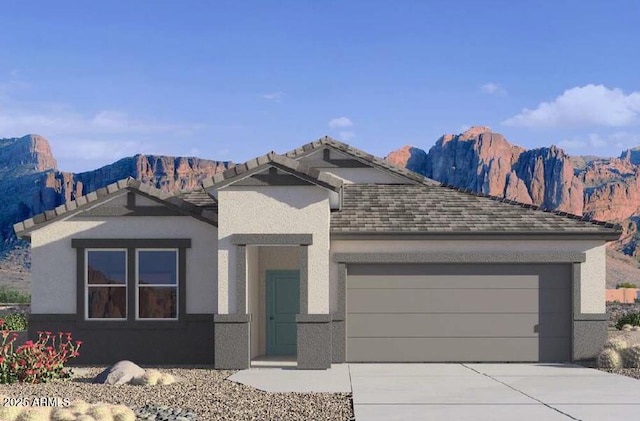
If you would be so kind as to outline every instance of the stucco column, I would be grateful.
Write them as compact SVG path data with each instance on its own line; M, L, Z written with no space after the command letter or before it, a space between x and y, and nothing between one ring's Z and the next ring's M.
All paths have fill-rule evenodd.
M240 244L236 246L236 275L234 280L235 284L235 301L230 308L236 311L232 314L218 314L214 316L214 340L215 356L214 360L216 369L245 369L250 367L250 329L251 315L246 313L247 267L246 244Z
M309 254L307 245L299 245L300 298L300 308L299 313L296 318L297 326L297 367L300 369L325 369L330 368L332 359L332 345L331 314L308 314L309 286ZM325 284L328 285L328 279Z

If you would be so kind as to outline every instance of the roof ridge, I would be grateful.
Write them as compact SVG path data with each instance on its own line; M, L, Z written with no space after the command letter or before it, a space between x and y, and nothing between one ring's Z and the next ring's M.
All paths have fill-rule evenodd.
M620 230L622 229L620 224L597 220L585 215L579 215L564 211L556 210L549 208L543 207L514 200L499 196L491 195L480 192L476 192L470 189L460 187L446 183L441 183L441 186L458 192L478 197L483 197L495 201L537 211L552 213L558 216L579 220L608 228Z

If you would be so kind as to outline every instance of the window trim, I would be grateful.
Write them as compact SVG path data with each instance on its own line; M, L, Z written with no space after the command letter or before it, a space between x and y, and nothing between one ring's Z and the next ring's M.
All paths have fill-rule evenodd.
M191 315L186 313L187 303L187 270L186 257L187 249L191 247L191 238L185 238L88 238L71 238L71 247L76 249L76 320L79 325L91 329L96 327L114 329L151 329L184 328ZM150 319L144 319L136 320L134 312L128 311L127 320L99 319L85 320L85 309L87 305L84 286L86 282L85 264L86 260L85 249L109 249L120 248L127 249L127 263L128 288L135 288L135 266L130 262L135 262L135 248L178 248L178 319L164 319L160 320ZM135 294L127 293L127 309L135 308Z
M127 248L86 248L84 251L84 277L83 281L84 285L84 320L90 322L103 321L116 322L128 320L129 314L128 296L129 282L128 264L129 254ZM89 318L89 293L88 266L88 258L89 252L94 252L96 251L120 251L124 252L125 258L125 281L124 285L98 284L93 284L92 287L108 287L125 288L125 312L126 316L123 318Z
M175 321L179 320L181 307L180 302L180 248L136 248L135 251L135 321ZM139 255L141 251L171 251L175 252L176 266L176 284L153 284L141 285L139 282ZM176 318L140 318L139 297L140 288L149 287L172 287L176 289Z

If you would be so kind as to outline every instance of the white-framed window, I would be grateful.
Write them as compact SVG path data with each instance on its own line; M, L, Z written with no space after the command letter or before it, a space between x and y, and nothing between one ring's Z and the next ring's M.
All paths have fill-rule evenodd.
M85 256L85 320L127 320L127 249L85 249Z
M178 249L136 249L136 320L178 320L178 307Z

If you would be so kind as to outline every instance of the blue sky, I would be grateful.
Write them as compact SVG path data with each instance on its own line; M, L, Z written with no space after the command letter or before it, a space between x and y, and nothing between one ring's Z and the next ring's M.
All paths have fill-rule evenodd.
M186 155L239 162L271 150L281 153L327 134L380 156L408 143L427 150L444 133L459 133L472 125L486 125L527 149L556 143L571 154L618 155L622 149L640 145L640 2L635 0L597 1L445 1L302 1L41 1L3 0L0 12L0 138L37 133L49 139L62 171L86 171L136 153Z

